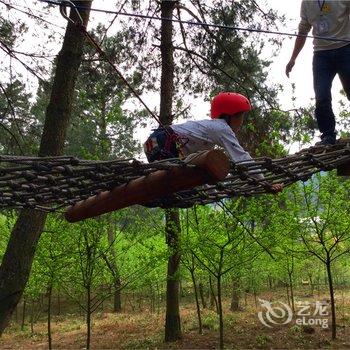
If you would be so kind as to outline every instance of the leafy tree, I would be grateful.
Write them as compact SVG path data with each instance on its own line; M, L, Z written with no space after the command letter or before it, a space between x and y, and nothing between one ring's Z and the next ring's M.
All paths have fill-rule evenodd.
M95 47L87 46L84 60L81 66L77 84L78 98L75 106L69 134L67 152L72 154L79 155L89 158L96 157L100 159L119 158L127 158L132 156L140 149L133 137L136 125L143 119L126 108L124 103L134 97L112 66L101 57L97 57ZM101 43L102 48L108 57L119 64L131 58L124 53L127 33L121 31L113 36L106 35L106 28L100 25L92 33L97 41ZM126 78L132 81L133 88L137 90L141 82L139 72L135 71L131 77Z
M323 264L326 269L331 305L332 321L332 338L336 339L336 314L334 294L334 284L332 270L335 261L345 254L349 254L350 250L349 240L350 240L348 219L350 208L348 204L349 193L349 187L347 182L340 182L333 172L328 174L320 174L301 186L296 186L292 196L287 204L287 209L290 214L290 226L294 226L299 233L299 237L304 245L305 253L317 259Z
M237 270L238 267L243 266L247 262L255 259L261 251L261 247L258 244L250 227L245 224L245 221L235 214L239 209L241 204L239 201L228 206L223 205L222 210L218 208L200 208L193 213L193 234L186 236L185 246L195 257L202 266L216 279L217 287L217 301L220 330L219 345L220 349L224 347L224 323L222 303L222 285L224 276Z

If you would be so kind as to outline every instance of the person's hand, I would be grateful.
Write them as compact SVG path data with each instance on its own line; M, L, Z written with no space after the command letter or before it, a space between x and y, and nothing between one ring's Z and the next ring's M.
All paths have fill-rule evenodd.
M288 78L289 78L289 75L293 68L295 64L295 60L290 60L286 66L285 72Z
M281 192L283 189L284 188L284 184L280 183L276 183L278 184L274 184L271 186L271 190L275 193Z

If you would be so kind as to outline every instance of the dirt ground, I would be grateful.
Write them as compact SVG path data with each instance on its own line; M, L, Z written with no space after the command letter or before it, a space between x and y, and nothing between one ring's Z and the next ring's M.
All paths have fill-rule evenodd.
M119 314L107 313L95 313L93 319L91 349L213 349L218 348L218 322L216 312L206 309L202 310L203 334L198 334L198 323L194 304L181 308L181 316L183 336L182 340L172 343L165 344L163 340L164 314L152 313L146 310L141 313L123 313ZM252 305L239 312L228 312L228 302L225 303L225 348L232 349L350 349L350 298L342 301L338 297L339 303L337 326L337 340L331 341L331 330L318 325L310 327L296 325L294 316L292 321L285 325L275 324L270 328L265 326L259 321L258 314L259 309ZM53 349L85 349L86 330L83 317L71 315L53 317L52 322ZM6 331L0 339L0 349L48 349L46 322L42 321L35 324L33 334L28 326L22 332L17 324L12 324Z

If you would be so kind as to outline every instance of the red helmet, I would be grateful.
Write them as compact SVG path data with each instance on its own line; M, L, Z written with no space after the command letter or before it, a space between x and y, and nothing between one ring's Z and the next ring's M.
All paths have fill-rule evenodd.
M229 115L233 115L240 112L245 112L251 110L251 105L248 99L244 96L238 93L230 92L221 92L212 99L211 104L211 118L214 119L219 118L222 114Z

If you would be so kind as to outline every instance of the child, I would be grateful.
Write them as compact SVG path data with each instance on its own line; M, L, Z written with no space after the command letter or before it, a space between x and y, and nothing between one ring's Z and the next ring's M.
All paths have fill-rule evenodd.
M176 158L180 156L178 144L181 144L181 155L185 156L198 151L213 149L216 144L225 149L233 162L248 161L252 159L249 153L242 148L237 139L235 133L239 130L243 123L244 114L252 109L249 100L244 96L240 94L231 92L222 92L215 96L211 102L211 120L188 121L183 123L156 129L151 134L144 145L144 149L149 162L163 159ZM271 189L277 193L283 189L283 184L274 184ZM264 175L256 173L255 177L262 180Z

